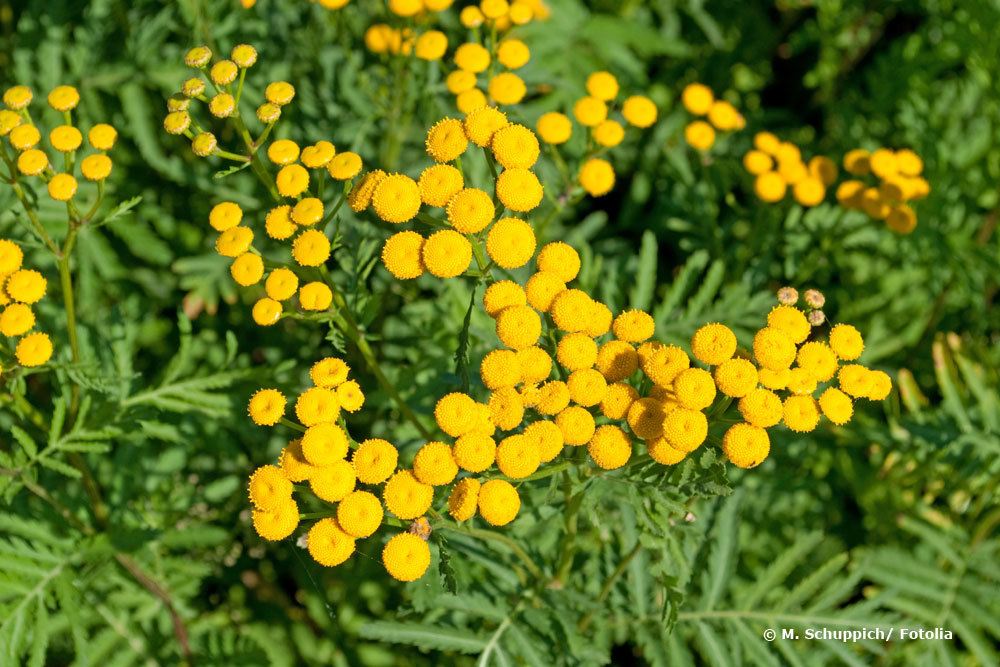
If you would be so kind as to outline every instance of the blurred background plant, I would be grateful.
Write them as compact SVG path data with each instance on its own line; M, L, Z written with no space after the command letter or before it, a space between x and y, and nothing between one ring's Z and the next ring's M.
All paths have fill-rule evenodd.
M83 363L65 369L73 381L3 383L0 419L3 462L58 503L48 502L7 474L0 520L0 632L7 662L64 662L248 664L472 664L585 664L634 659L652 664L865 663L874 657L905 664L995 664L998 525L996 452L1000 444L996 292L1000 95L993 80L1000 13L990 2L946 3L913 0L879 8L830 2L684 3L551 0L551 18L518 29L533 54L523 73L529 90L520 112L530 124L545 110L570 111L591 71L613 70L626 90L650 95L661 118L641 142L627 141L614 150L615 188L559 214L545 233L576 246L584 260L580 284L611 306L653 308L660 336L684 341L705 320L729 323L745 343L781 284L822 288L831 320L851 322L867 335L865 361L891 373L900 391L845 427L784 439L759 469L724 477L672 475L593 483L581 510L572 586L534 590L523 587L511 552L457 535L447 537L453 556L414 586L388 580L375 557L324 571L291 546L265 546L251 531L243 486L248 469L273 458L285 443L254 428L242 413L253 386L299 386L317 350L355 352L323 331L257 327L213 244L207 213L222 198L256 211L267 207L248 172L215 179L219 165L198 159L161 130L165 99L187 75L182 55L197 43L221 52L242 41L258 46L262 80L294 81L298 94L281 127L293 138L328 138L368 160L406 163L422 153L423 128L455 109L443 82L449 65L370 53L361 37L373 22L396 22L379 3L356 0L337 12L310 2L187 0L179 1L0 3L2 88L21 83L41 92L69 82L81 89L81 123L109 122L120 131L107 188L116 202L143 199L104 226L79 233L74 266ZM763 207L741 162L755 132L765 129L835 162L851 148L910 147L923 158L931 191L907 237L830 202L806 209L789 201ZM428 415L436 398L458 383L452 370L469 294L457 282L402 284L371 268L379 250L374 235L356 240L350 265L368 314L366 327L413 409ZM763 643L764 628L901 624L951 628L955 641L911 644ZM694 151L685 140L681 89L697 80L735 104L749 131L720 136L709 151ZM92 418L107 424L97 452L81 452L101 492L102 512L76 477L60 429L71 383L90 396ZM542 487L523 500L528 512L507 533L541 562L558 561L562 497ZM420 437L399 425L388 396L374 391L354 428L415 447ZM0 186L0 235L17 240L34 257L13 190ZM477 359L492 343L491 321L473 321L471 357ZM25 428L13 396L23 396L43 417ZM437 19L449 36L463 34L455 11ZM377 386L360 361L349 358L367 388ZM746 252L751 245L773 251L767 262ZM42 209L42 223L56 226L60 211ZM54 318L58 299L47 298L41 312ZM50 328L58 353L66 335Z

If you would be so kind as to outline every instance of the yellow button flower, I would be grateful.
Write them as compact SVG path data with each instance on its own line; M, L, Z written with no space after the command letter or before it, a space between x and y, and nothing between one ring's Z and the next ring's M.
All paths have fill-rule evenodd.
M491 227L487 237L487 252L492 260L501 268L510 269L518 268L528 263L533 255L536 247L535 233L529 224L519 219L507 217L498 221Z

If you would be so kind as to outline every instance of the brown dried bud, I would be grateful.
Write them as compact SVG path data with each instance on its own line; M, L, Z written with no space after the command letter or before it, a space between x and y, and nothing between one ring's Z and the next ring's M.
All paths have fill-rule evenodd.
M813 327L817 327L822 325L826 320L824 312L820 310L815 310L808 313L807 318L809 322Z
M779 302L784 305L795 305L799 299L799 295L796 289L787 285L786 287L780 288L777 292L777 298Z
M822 308L825 304L825 297L819 290L811 289L804 292L804 300L809 307L817 309Z
M420 517L412 522L409 527L407 532L420 537L423 541L428 541L432 531L429 521L424 517Z

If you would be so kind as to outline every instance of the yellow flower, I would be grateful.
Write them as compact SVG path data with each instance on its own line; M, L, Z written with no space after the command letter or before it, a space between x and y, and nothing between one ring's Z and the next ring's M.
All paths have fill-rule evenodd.
M625 418L631 405L639 398L639 394L634 388L627 384L621 383L610 384L604 397L601 402L600 406L602 414L609 419L614 420L620 420Z
M558 328L569 333L580 332L586 330L594 313L594 302L586 293L576 289L567 289L558 293L552 301L549 312L554 322ZM531 295L529 290L529 301Z
M746 469L752 468L758 465L766 459L770 450L769 437L765 429L750 424L738 423L729 428L723 437L722 448L730 462L738 467Z
M312 425L307 428L301 439L301 445L302 455L308 463L318 467L326 467L345 459L349 448L348 437L342 428L335 424L328 422L320 422Z
M492 260L501 268L510 269L521 267L529 262L534 252L536 245L534 232L529 224L519 219L507 217L497 221L491 228L487 237L487 252Z
M291 206L287 205L282 205L269 210L265 217L265 229L269 237L280 240L288 239L296 232L298 228L292 221L290 216ZM231 226L231 220L224 220L222 224ZM242 212L240 212L240 220L242 217Z
M811 331L811 327L804 313L794 306L784 305L774 306L767 317L768 327L774 328L786 334L793 343L799 344L806 340Z
M770 370L779 371L788 368L795 359L796 351L795 343L785 330L769 326L758 331L754 337L753 346L754 355L760 365Z
M920 175L923 170L923 161L915 152L910 149L902 149L896 152L896 157L898 172L906 176L915 177Z
M502 430L512 430L521 424L524 414L524 405L519 393L511 387L505 387L492 392L488 404L491 422L498 428Z
M699 410L682 407L678 407L669 411L663 421L662 438L673 448L685 453L689 453L695 450L705 441L708 431L708 424L706 415Z
M365 484L375 485L384 482L395 470L398 460L398 450L388 441L380 439L369 439L362 442L354 452L351 462L355 470L357 480Z
M53 89L49 94L47 100L50 106L57 111L62 112L67 112L73 110L78 104L80 100L79 93L76 88L66 85L62 85Z
M255 322L261 326L270 326L275 324L279 319L283 310L281 303L269 298L260 298L254 305L252 309L252 316Z
M314 145L304 148L301 153L301 160L304 166L314 169L326 167L336 154L336 148L331 142L325 141L318 141Z
M338 401L343 409L352 413L357 412L363 406L365 398L359 384L355 380L350 380L338 386L335 391Z
M790 374L790 369L783 369L779 371L775 371L764 368L758 368L758 377L761 385L772 390L778 390L786 388Z
M19 336L24 334L31 330L35 323L35 316L28 305L20 303L14 303L7 306L0 314L0 333L6 336L11 337Z
M515 350L520 350L535 345L541 334L541 320L537 312L526 306L511 306L500 312L496 320L496 332L499 339L508 347Z
M615 172L610 162L601 158L589 158L581 167L578 179L580 184L587 193L596 197L606 195L615 185Z
M890 377L884 372L879 370L869 371L868 381L870 385L866 398L877 401L884 400L892 390L892 382Z
M205 67L211 60L212 56L212 51L206 46L197 46L192 48L185 54L184 61L188 67L197 68Z
M457 230L465 234L475 234L486 228L492 220L495 213L493 201L487 193L477 188L465 188L453 195L447 203L446 212L449 223Z
M460 93L456 97L456 107L463 113L468 114L472 112L483 108L487 108L487 101L485 93L477 88L473 88Z
M301 445L301 440L295 439L288 443L288 445L281 450L278 459L279 466L283 474L291 481L296 483L306 481L312 477L316 471L316 467L307 462L302 454Z
M506 16L509 11L509 4L507 0L481 0L480 5L480 9L486 19L496 20Z
M170 134L177 135L183 134L189 127L191 122L191 118L187 111L175 111L170 113L165 117L163 125L165 131Z
M322 219L324 211L324 206L320 199L313 197L307 197L300 200L292 209L290 215L291 219L297 224L303 226L311 226L317 224Z
M412 582L422 577L429 566L431 557L428 544L420 537L406 533L401 533L392 537L383 549L382 556L382 561L388 573L395 579L406 582Z
M452 454L451 447L444 443L433 441L425 444L417 453L413 462L413 474L421 483L433 486L440 486L448 484L454 479L458 472L458 467Z
M77 190L77 182L75 178L69 174L65 173L59 173L52 177L48 184L47 190L51 198L58 201L68 201L74 196Z
M538 469L540 462L540 455L538 449L533 441L524 435L512 435L501 441L496 452L496 463L501 472L506 476L512 479L522 479L531 475Z
M295 405L296 416L300 423L307 427L323 422L334 422L339 414L340 406L333 391L322 387L315 387L305 390L297 399Z
M256 469L251 475L248 485L248 492L250 501L257 509L266 511L274 509L291 498L293 488L291 483L278 467L271 465L266 465Z
M374 533L382 523L383 511L381 504L376 496L366 491L352 491L337 506L337 523L345 533L356 538L363 538L368 537Z
M594 127L606 119L608 111L606 103L599 99L589 96L584 96L575 103L573 109L573 113L578 122L585 127Z
M560 364L569 371L574 371L582 369L590 369L594 364L597 358L598 350L596 342L587 335L580 333L572 333L564 336L559 342L557 348L557 358Z
M46 363L51 357L53 350L53 345L48 335L40 332L36 332L23 337L18 343L15 350L15 356L19 364L25 367L35 367Z
M478 498L478 507L480 515L489 523L494 526L502 526L508 524L516 517L520 507L520 499L516 490L509 482L502 480L490 480L481 485Z
M635 127L642 128L647 128L654 124L658 115L658 111L652 100L647 97L639 95L634 95L626 99L623 104L622 113L627 122Z
M11 144L17 151L24 151L37 145L41 138L41 134L35 126L27 124L23 124L11 130L8 136Z
M787 190L787 185L784 179L776 172L770 171L757 176L755 180L755 191L759 199L768 203L774 203L780 201L784 197Z
M594 141L599 145L605 147L613 147L619 145L625 137L625 131L622 125L617 121L608 119L602 122L593 128L593 133Z
M423 8L423 4L422 0L389 0L388 4L391 12L399 16L408 17L414 16L420 12Z
M638 356L632 345L623 341L616 340L603 343L597 353L595 361L597 368L608 382L619 382L629 377L637 370L639 361Z
M213 65L209 71L209 75L212 81L218 86L225 86L233 82L236 78L238 74L238 68L236 64L229 60L220 60Z
M686 142L692 147L701 151L706 151L711 148L715 141L715 130L707 123L703 121L697 120L690 123L685 127L684 134Z
M348 560L354 552L356 540L342 529L333 518L325 518L320 520L311 527L307 535L307 547L311 557L322 566L333 567L339 565Z
M18 111L26 108L31 102L33 98L33 93L29 87L22 85L16 85L6 90L3 95L3 102L10 110Z
M228 118L233 114L236 105L234 97L227 93L219 93L212 98L209 103L209 110L212 115L219 118Z
M457 521L465 521L471 519L476 513L479 492L481 484L477 479L471 477L460 480L453 488L449 496L449 514Z
M830 380L836 372L838 367L837 358L831 348L820 342L813 341L804 344L799 349L797 357L798 365L817 380L823 382Z
M829 336L829 343L831 348L838 358L844 360L854 360L860 357L864 349L864 344L862 336L855 327L845 324L837 324L831 330Z
M340 501L355 489L356 483L356 477L353 466L345 460L338 460L327 466L315 469L313 474L309 479L310 488L315 495L321 499L331 503Z
M917 222L915 213L911 207L905 204L893 206L886 217L886 225L893 231L900 234L909 234L915 229Z
M101 154L94 154L83 159L81 163L81 172L85 178L91 181L100 181L104 180L110 175L113 165L111 159L105 155Z
M192 142L192 151L200 157L206 157L214 153L217 148L217 139L212 133L206 132L202 132L196 136Z
M493 107L482 107L467 114L463 124L468 139L477 145L483 147L487 147L491 144L493 137L496 132L510 123L504 113Z
M318 230L311 229L303 232L296 237L293 242L292 255L296 262L303 266L320 266L329 258L331 251L330 243L324 233Z
M686 456L686 452L676 449L664 438L659 438L647 443L648 453L652 459L663 465L674 465L683 460Z
M457 48L454 57L455 64L462 70L477 74L486 70L490 63L490 54L488 50L482 46L472 42L463 44Z
M395 277L402 280L416 278L423 274L424 269L422 254L424 239L419 233L412 231L403 231L390 236L385 242L381 255L382 262L388 271Z
M18 156L17 163L18 171L27 176L36 176L42 173L48 167L49 163L48 159L45 153L37 149L30 149L25 151Z
M659 387L670 387L680 373L690 367L690 360L686 353L678 347L673 345L663 345L657 342L647 342L640 346L637 352L643 373L653 381Z
M574 371L568 376L567 383L571 398L574 402L585 407L597 406L603 399L607 391L607 383L603 375L598 371L591 368L584 368Z
M421 199L426 205L441 207L445 206L451 197L462 189L464 180L461 172L453 166L446 164L436 164L425 169L421 174L418 183Z
M12 241L5 239L0 239L0 276L6 276L20 268L24 257L23 252L17 244ZM2 283L3 278L0 278L0 283Z
M492 437L478 432L470 432L458 438L453 448L453 455L458 466L467 471L476 473L485 471L494 464L496 457L496 443Z
M206 86L205 82L200 78L195 77L187 80L182 84L181 93L188 98L193 98L198 97L204 93Z
M230 53L232 61L236 63L238 67L245 69L251 67L256 63L257 57L257 51L253 46L246 44L235 45Z
M367 209L371 202L373 194L376 188L389 174L381 170L375 170L365 174L359 182L353 186L348 196L348 204L354 212L359 213Z
M879 148L871 153L869 157L869 161L871 172L881 179L887 180L897 175L899 171L898 161L894 152L885 148Z
M686 110L693 115L700 116L706 115L709 111L714 101L714 96L710 88L700 83L693 83L686 86L682 92L682 103Z
M553 145L563 144L570 139L572 132L572 124L569 118L564 114L557 112L547 112L540 117L537 122L536 127L538 134L544 142Z
M597 466L606 470L611 470L620 468L626 464L632 453L632 443L626 434L619 427L612 425L603 425L598 427L588 444L588 451Z
M307 190L309 186L309 174L305 167L298 164L288 164L280 169L276 177L276 182L279 193L283 196L288 197L297 197Z
M527 301L532 307L541 312L548 312L556 296L566 290L566 284L557 274L547 271L539 271L531 276L526 284L525 290ZM579 332L583 327L575 329Z
M268 148L267 153L269 160L275 164L281 166L289 165L297 161L300 154L300 148L296 142L286 139L279 139L271 143Z
M425 142L425 147L428 154L435 161L441 163L450 162L461 156L465 151L468 145L468 139L463 123L456 119L446 118L437 122L429 129Z
M511 72L503 72L491 78L488 84L488 91L491 98L497 103L501 105L511 105L518 104L524 97L527 91L525 83L518 75Z
M564 445L563 433L556 423L546 420L541 420L534 422L524 429L523 435L532 445L538 453L540 462L546 463L554 459L561 451Z
M511 124L497 130L492 137L492 152L498 163L507 169L518 168L526 169L532 167L536 162L539 156L540 150L538 139L532 131L523 125Z
M764 152L757 150L750 150L743 156L743 164L745 169L750 173L754 175L760 175L771 171L774 165L772 158Z
M666 415L665 406L661 401L649 397L639 399L631 405L627 414L627 422L635 435L644 440L654 440L662 436L664 422Z
M499 349L490 352L485 355L480 366L480 375L484 385L491 390L495 390L506 387L512 387L520 382L521 372L520 365L517 357L517 353L511 350Z
M416 42L414 52L418 58L429 61L436 61L441 59L447 50L448 42L446 35L442 31L432 30L420 35Z
M446 77L446 86L450 93L457 95L466 92L475 88L477 81L476 74L462 70L455 70Z
M255 532L265 540L276 541L284 539L292 534L299 524L299 508L293 499L289 498L270 511L255 509L252 513L252 521Z
M655 327L653 319L647 312L634 309L620 313L614 320L613 327L614 334L617 339L631 343L643 342L653 336Z
M776 425L782 419L782 404L780 399L774 392L767 389L759 388L752 390L739 400L738 408L741 414L748 423L765 428Z
M397 224L405 222L413 218L419 211L421 201L419 188L416 182L408 176L401 174L392 174L381 180L375 189L372 198L372 205L377 215L383 220Z
M459 18L464 27L471 29L481 26L485 20L485 18L479 8L473 5L462 8Z
M795 183L793 190L793 196L800 205L807 207L813 207L819 205L825 199L825 188L822 182L818 178L807 177Z
M253 231L248 227L240 226L236 226L228 229L221 233L217 239L215 246L218 253L223 256L230 257L236 257L248 251L251 246L254 236Z
M459 437L466 434L475 427L475 401L466 394L455 392L446 395L439 399L435 407L435 420L441 430L453 437Z
M254 393L248 404L248 413L254 424L270 426L279 422L284 415L286 400L282 393L275 389L261 389Z
M713 102L708 112L708 118L710 123L718 129L722 131L731 131L740 129L745 125L745 121L732 104L723 100Z
M343 360L332 357L327 357L314 363L310 369L310 378L316 386L327 388L334 388L346 381L350 372L350 368Z
M680 372L674 380L673 386L678 402L685 407L695 410L702 410L710 406L716 397L716 388L712 377L709 372L699 368L689 368Z
M870 154L867 150L861 149L854 149L847 152L844 157L843 162L844 167L847 172L853 175L864 176L870 174Z
M783 407L783 421L792 430L798 432L808 432L814 430L819 421L819 413L814 399L808 395L794 395L785 399Z
M433 498L434 490L432 486L422 483L408 469L397 472L390 477L383 488L383 500L387 509L398 518L405 520L414 519L424 514L430 506Z
M566 284L575 279L579 272L581 264L579 255L573 247L566 243L558 241L548 243L540 250L536 263L538 271L553 275Z
M530 59L530 51L527 45L521 40L512 38L505 38L499 44L497 50L497 59L503 66L509 69L518 69L526 64Z
M459 232L451 230L441 230L431 235L424 243L422 250L422 256L424 265L431 274L441 278L451 278L463 274L468 268L472 259L472 248L468 240Z
M833 423L839 425L843 425L849 422L853 414L853 404L851 399L845 392L833 387L828 387L821 395L819 399L819 405L822 412Z
M295 88L290 84L283 81L278 81L268 85L265 90L265 98L271 103L280 107L285 105L291 102L295 95Z
M552 415L558 414L568 406L570 399L569 389L565 383L561 381L551 381L544 384L539 388L538 401L537 405L535 406L537 411L543 414Z
M38 271L27 269L20 269L13 272L7 279L4 288L9 296L15 301L28 304L36 303L45 295L47 288L47 281ZM0 283L4 280L0 276Z
M337 180L348 180L352 179L360 172L362 165L362 161L359 155L353 152L345 152L338 154L331 158L327 166L327 170L331 177Z
M610 73L606 71L599 71L590 74L586 81L586 88L589 95L599 100L605 101L609 101L613 99L617 96L619 89L619 85L615 77Z
M719 391L729 397L740 398L746 395L757 386L758 378L757 368L749 360L738 358L730 358L718 365L715 371L714 378Z
M253 253L247 252L237 257L230 266L230 272L235 282L243 286L248 286L253 285L259 282L263 276L264 268L263 261L260 256Z
M731 358L736 351L737 341L734 333L727 326L717 323L702 326L696 331L691 341L692 352L698 360L708 365L715 366Z

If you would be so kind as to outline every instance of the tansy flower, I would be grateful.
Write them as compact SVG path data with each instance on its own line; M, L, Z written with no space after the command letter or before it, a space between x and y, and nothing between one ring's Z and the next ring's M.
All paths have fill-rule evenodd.
M465 43L458 47L454 55L454 61L457 67L463 70L473 73L480 73L486 70L490 62L490 54L488 50L479 44L473 43Z
M536 345L521 349L516 352L521 373L520 382L528 384L535 384L548 379L552 370L552 359L544 350Z
M744 396L756 387L758 380L757 368L749 360L738 358L732 358L724 361L715 368L714 378L716 385L721 392L729 397L740 398Z
M338 460L327 466L317 468L309 479L310 490L322 500L333 503L340 501L355 489L357 479L353 466L345 460Z
M212 56L212 51L206 46L197 46L190 49L185 55L184 62L188 67L197 68L205 67L211 60Z
M204 93L206 85L204 81L200 78L195 77L187 80L182 84L181 89L182 94L190 98L198 97Z
M428 132L425 142L426 151L431 158L440 163L450 162L456 159L464 153L468 144L468 139L462 122L456 119L446 118L432 126Z
M252 318L259 326L270 326L275 324L279 319L283 311L283 307L280 302L265 297L258 300L254 305L252 309Z
M481 26L484 22L485 18L479 8L473 5L462 8L459 17L460 21L464 27L471 29Z
M634 434L638 437L648 441L661 437L666 414L663 403L653 398L640 398L631 405L627 415L627 421Z
M476 74L462 70L455 70L446 77L446 86L451 93L455 95L459 95L475 88L477 81Z
M754 190L757 195L762 201L769 203L774 203L779 201L784 198L787 189L787 185L784 179L776 172L771 171L758 175L755 180Z
M314 169L326 167L336 154L336 148L330 141L318 141L314 145L304 148L301 153L301 160L304 166Z
M332 178L343 181L353 179L360 171L362 167L362 161L359 155L353 152L349 152L340 153L331 158L327 166L327 170Z
M300 305L304 310L311 311L324 311L328 309L332 303L333 297L332 290L325 284L317 281L313 281L302 286L299 291L299 299Z
M209 103L209 110L212 115L219 118L227 118L233 114L236 105L234 97L227 93L219 93L212 98Z
M503 66L509 69L518 69L526 64L530 59L530 51L527 45L521 40L512 38L506 38L501 41L497 48L497 59Z
M708 112L708 118L710 123L718 129L722 131L731 131L740 129L745 125L745 121L732 104L723 100L718 100L713 102Z
M271 465L266 465L256 469L249 479L248 490L250 502L258 509L267 511L272 509L291 498L293 488L291 483L278 467Z
M685 407L695 410L702 410L710 406L714 400L716 393L715 384L709 372L699 368L689 368L680 372L674 380L673 384L674 392L679 403Z
M322 566L334 567L348 560L355 551L355 538L346 533L333 518L325 518L316 522L310 529L307 535L306 544L311 557Z
M22 85L18 85L7 89L3 95L3 102L10 110L18 111L27 108L30 104L33 98L33 93L29 87Z
M368 491L353 491L343 498L337 506L337 523L344 532L356 538L363 538L368 537L374 533L382 523L383 511L381 504L377 497Z
M682 92L681 99L683 105L688 112L697 116L702 116L708 113L714 101L714 96L710 88L700 83L693 83L686 86Z
M399 280L416 278L423 274L424 268L422 254L424 239L419 233L412 231L403 231L393 235L386 240L381 255L382 262L388 271Z
M560 413L567 408L570 400L569 390L566 384L561 381L550 381L542 385L539 389L538 402L535 407L538 412L547 415L555 415Z
M690 123L686 126L684 131L685 141L692 147L700 151L706 151L711 148L715 141L715 131L712 126L702 120L697 120Z
M708 365L715 366L731 358L736 350L737 342L735 334L727 326L717 323L702 326L696 331L691 340L691 348L694 355L698 360Z
M380 484L389 478L395 469L398 461L398 450L390 442L380 439L369 439L362 442L354 452L351 462L355 470L357 481L372 485Z
M588 443L588 453L598 467L607 470L612 470L620 468L626 464L632 453L632 444L627 435L619 427L612 425L602 425L596 429L593 436Z
M20 365L26 367L35 367L46 363L51 357L53 350L53 346L51 340L46 333L36 332L23 337L19 340L15 350L15 357Z
M578 178L580 184L587 193L595 197L603 196L611 191L615 183L615 172L610 162L601 158L589 158L581 167Z
M209 71L209 75L212 82L218 86L225 86L235 81L238 74L238 68L236 64L229 60L220 60L213 65Z
M296 483L306 481L315 473L316 468L307 461L302 454L301 447L301 441L297 439L292 441L285 447L284 447L279 455L279 466L283 474L291 481Z
M708 431L707 417L701 411L682 407L678 407L669 411L663 421L662 436L670 446L680 451L687 453L694 451L705 441Z
M453 166L446 164L436 164L425 169L421 174L418 183L421 199L427 205L441 207L446 206L451 198L463 188L464 180L461 172Z
M520 382L521 374L520 364L517 357L517 353L511 350L499 349L490 352L484 356L480 366L480 374L484 385L492 391L505 387L512 387Z
M274 270L270 273L265 283L265 289L267 296L278 301L286 300L295 295L298 287L298 279L294 272L286 268L281 267Z
M642 128L647 128L654 124L658 115L658 111L654 103L647 97L639 95L635 95L626 99L623 104L622 113L627 122L635 127Z
M15 301L27 304L37 303L45 294L47 289L47 281L38 271L27 269L18 269L7 278L4 288L9 296Z
M659 439L647 442L647 451L652 459L663 465L674 465L683 460L686 456L686 452L676 449L664 438L657 438Z
M182 134L190 127L191 119L190 115L185 111L176 111L168 114L165 118L163 124L164 130L170 134L178 135Z
M37 145L41 138L41 133L35 126L25 124L17 127L11 130L8 136L12 146L19 151L23 151L32 148Z
M774 306L767 317L768 326L785 333L794 344L799 344L806 340L811 331L811 327L804 313L793 306L785 305Z
M308 427L323 422L334 422L339 414L340 406L334 393L326 388L318 387L313 387L300 394L295 403L295 414L301 424Z
M496 320L496 332L499 339L508 347L515 350L519 350L535 345L541 334L541 320L537 312L526 306L512 306L501 311Z
M524 82L518 75L511 72L503 72L491 78L488 84L488 90L490 98L500 105L511 105L518 104L524 97L526 93L526 86Z
M268 148L267 153L269 160L275 164L281 166L289 165L297 161L300 153L300 148L296 142L286 139L279 139L271 143Z
M426 541L417 536L406 533L401 533L392 537L383 549L382 556L382 561L388 573L395 579L406 582L414 581L423 576L429 566L431 557L429 547Z
M23 252L17 244L12 241L5 239L0 239L0 276L6 276L19 269L22 265L24 255Z
M283 417L286 405L286 400L283 394L275 389L261 389L254 393L248 404L248 413L251 419L255 424L271 426L277 423Z
M542 115L538 120L536 124L536 129L543 142L553 145L557 145L565 143L571 137L572 131L572 124L569 118L564 114L557 112L549 112Z
M419 211L421 202L419 188L416 182L408 176L401 174L392 174L381 180L373 192L372 205L377 215L383 220L393 223L401 223L412 219Z
M593 137L595 142L599 145L605 147L613 147L619 145L623 140L625 135L625 131L623 127L618 121L608 119L602 122L593 129Z
M739 467L747 469L757 466L767 458L770 450L770 444L768 434L763 428L743 423L739 423L729 428L723 437L722 448L730 462Z
M498 163L507 169L518 168L530 168L535 164L539 156L540 150L538 139L532 131L523 125L511 124L497 130L494 134L491 141L492 152Z
M284 539L292 534L299 524L299 508L293 499L289 497L273 509L266 511L255 509L252 513L252 521L255 532L265 540L276 541Z
M520 499L517 492L511 484L503 480L490 480L481 485L478 497L478 507L480 515L489 523L494 526L502 526L508 524L516 517L520 507Z
M42 173L48 167L49 163L48 159L45 153L36 149L30 149L20 154L17 159L17 167L19 172L27 176L36 176Z
M561 451L564 445L564 439L561 430L556 423L546 420L540 420L534 422L524 429L523 435L532 445L538 453L539 458L542 463L546 463L554 459Z
M881 370L869 371L869 379L870 385L869 390L866 396L869 400L878 401L884 400L892 390L892 382L890 376Z
M253 285L259 282L263 276L264 268L264 263L260 256L250 252L247 252L237 257L230 266L230 272L235 282L243 286L248 286Z
M423 264L430 273L440 278L451 278L462 274L467 270L472 260L472 247L468 240L459 232L452 230L441 230L431 235L425 242L422 249Z
M427 442L417 453L413 462L413 474L420 482L433 486L439 486L448 484L454 479L458 472L458 467L453 457L451 447L441 442Z
M494 464L496 457L496 450L497 446L493 438L482 433L472 432L459 437L456 441L452 451L455 462L464 470L476 473L485 471Z
M20 303L14 303L7 306L0 314L0 333L6 336L11 337L19 336L24 334L31 330L35 323L35 316L28 305Z
M785 399L783 406L783 420L786 426L795 432L808 432L814 430L819 421L819 413L814 399L808 395L793 395Z
M446 211L448 220L455 229L464 234L473 234L482 231L492 221L495 211L493 201L487 193L477 188L465 188L453 195L447 204Z
M513 430L522 422L524 415L524 407L522 399L516 390L510 387L505 387L492 392L488 404L491 422L498 428L502 430Z
M607 390L607 383L603 375L597 370L590 368L583 368L572 372L566 382L570 392L571 399L576 403L585 407L596 406L602 401Z
M73 86L61 85L53 89L48 95L47 100L50 106L55 110L61 112L67 112L73 110L78 104L80 100L79 92Z
M800 347L797 356L798 366L805 370L817 380L823 382L830 380L836 372L838 367L837 358L831 349L824 343L814 341L806 343Z
M472 88L461 93L456 96L456 106L460 112L467 114L480 109L487 107L487 101L485 93L477 88Z
M324 467L331 465L338 461L345 459L349 449L348 436L340 426L329 422L320 422L308 427L301 438L301 446L302 454L306 461L315 466Z
M810 395L815 391L817 384L817 379L811 372L799 367L790 369L787 380L787 388L790 393L797 395Z
M538 469L540 462L539 451L532 440L523 435L512 435L502 440L496 450L496 465L504 475L512 479L522 479L528 477Z
M398 518L405 520L414 519L424 514L430 506L433 498L433 487L421 482L408 469L397 472L390 477L383 488L383 500L387 509Z
M415 43L414 53L418 58L429 61L433 61L440 60L444 55L447 49L448 43L447 37L443 32L435 30L431 30L420 35Z
M453 437L459 437L469 432L475 425L475 401L466 394L454 392L446 395L437 401L434 413L436 422L442 431Z
M580 124L586 127L594 127L606 119L608 111L606 103L599 99L590 96L586 96L581 98L574 104L573 111L574 116Z
M632 343L642 342L652 337L655 329L653 318L646 312L634 309L620 313L614 320L612 327L616 338L620 340Z
M598 349L596 342L590 337L580 333L573 333L565 335L559 342L557 348L557 358L560 364L569 371L592 368L597 358Z
M472 518L476 512L478 500L478 495L481 485L477 479L471 477L460 480L453 488L448 498L449 514L457 521L465 521Z
M223 232L240 224L242 220L243 214L242 210L239 205L233 202L221 202L213 207L209 215L209 223L216 231Z
M632 345L623 341L616 340L603 343L597 353L595 361L597 368L609 382L619 382L629 377L637 370L639 361L638 356Z
M568 333L581 332L586 330L594 313L593 301L586 293L576 289L565 289L557 294L553 299L549 312L554 322L559 329ZM529 290L529 301L532 295Z
M656 386L667 387L671 386L679 374L690 367L690 360L686 353L678 347L673 345L663 345L657 342L650 342L642 345L637 351L639 362L644 374L652 380Z
M753 346L754 355L758 362L765 368L776 371L788 368L794 360L796 353L795 343L784 330L769 326L758 331L754 337Z
M820 180L815 178L810 177L803 179L796 183L793 189L793 195L796 201L802 206L811 207L819 205L823 200L825 196L825 188Z
M521 267L529 262L535 251L536 243L534 231L528 223L516 218L507 217L498 221L491 227L487 237L486 249L491 259L501 268L510 269Z
M600 406L602 414L609 419L614 420L619 420L624 419L627 414L630 407L639 397L637 390L628 384L619 383L609 385L604 397L601 402Z
M68 201L74 196L77 190L77 181L72 175L65 173L60 173L53 176L46 187L51 198L57 201Z
M331 253L331 245L324 233L318 230L312 229L303 232L296 237L293 242L292 255L296 262L303 266L320 266L328 259Z
M334 388L347 380L350 368L343 360L332 357L328 357L315 362L310 369L310 378L315 385L326 388Z
M283 106L291 102L295 95L295 88L290 84L283 81L270 83L265 89L265 97L269 102L278 106Z
M257 57L257 51L253 46L246 44L240 44L233 47L230 54L232 61L236 63L238 67L245 69L251 67L256 63Z
M280 194L285 197L297 197L307 190L309 186L309 174L305 167L298 164L288 164L280 169L276 177L276 182L277 188Z
M745 169L751 174L756 175L760 175L771 171L774 165L772 158L764 152L757 150L750 150L743 156L743 164Z
M738 409L745 421L753 425L766 428L776 425L781 420L783 407L779 397L771 390L760 388L756 388L747 393L738 403Z
M833 387L828 387L821 395L819 399L819 405L822 412L833 424L842 425L848 423L852 417L853 411L853 403L850 397L842 391Z
M481 147L488 147L492 141L494 134L499 130L508 125L508 120L504 113L492 107L482 107L467 114L463 124L466 134L470 141Z
M532 307L541 312L549 312L556 296L566 291L566 283L557 274L547 271L540 271L529 277L524 290L528 302Z

